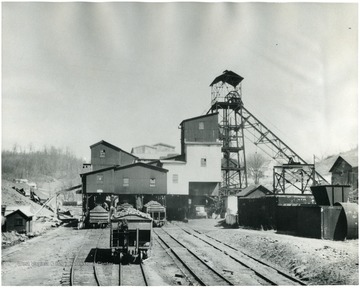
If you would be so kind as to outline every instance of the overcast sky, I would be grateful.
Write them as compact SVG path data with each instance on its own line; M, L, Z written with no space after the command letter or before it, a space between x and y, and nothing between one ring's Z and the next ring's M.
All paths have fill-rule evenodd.
M31 143L37 150L46 146L69 147L76 156L89 158L91 145L103 139L129 152L133 146L162 142L175 146L180 152L180 131L178 127L182 120L205 114L210 107L211 97L209 84L227 68L244 77L242 84L244 106L302 157L310 160L313 154L322 156L354 148L357 144L358 16L358 4L266 3L91 3L2 2L2 149L11 149L14 143L27 148Z

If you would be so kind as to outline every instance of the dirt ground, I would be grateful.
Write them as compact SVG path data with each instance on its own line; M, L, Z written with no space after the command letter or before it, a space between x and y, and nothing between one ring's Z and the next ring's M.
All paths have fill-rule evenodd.
M310 285L358 285L358 240L345 241L343 242L304 238L278 234L273 231L260 231L241 229L227 229L222 226L220 220L212 219L201 219L197 220L191 220L187 223L175 223L182 225L187 225L244 251L263 260L274 264L293 275L297 275L301 279ZM16 285L59 286L64 269L68 265L72 255L79 249L86 234L86 230L80 230L70 227L59 227L50 229L44 234L8 248L2 250L2 285ZM184 278L178 277L179 271L165 253L160 253L162 248L154 242L153 251L150 257L145 263L148 270L152 273L151 286L165 286L186 285ZM108 229L104 229L103 233L108 233Z
M310 285L359 285L359 261L358 240L336 241L307 238L278 234L274 231L262 231L243 229L228 229L221 226L221 221L212 219L205 220L191 220L187 224L215 238L235 247L249 254L260 258L279 267L302 280Z

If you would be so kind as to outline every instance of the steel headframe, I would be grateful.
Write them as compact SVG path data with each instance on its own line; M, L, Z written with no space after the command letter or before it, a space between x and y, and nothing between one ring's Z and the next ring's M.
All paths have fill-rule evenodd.
M315 185L329 183L319 173L315 171L313 165L307 163L294 151L244 107L242 100L241 85L242 77L231 71L225 70L223 74L215 78L211 85L211 107L208 113L219 112L219 121L220 137L223 142L222 150L224 157L222 163L223 182L220 190L223 195L231 195L247 187L247 175L244 138L244 130L251 135L254 139L247 138L274 160L280 164L286 166L277 166L276 171L274 170L274 193L280 192L285 193L286 189L289 185L295 187L303 193L309 189L309 183ZM281 172L277 171L281 168Z
M225 82L219 82L211 85L211 107L208 113L219 112L219 137L223 144L222 149L223 156L221 169L223 177L222 184L220 189L221 195L233 195L247 187L247 177L243 125L242 120L242 116L241 83L234 87Z

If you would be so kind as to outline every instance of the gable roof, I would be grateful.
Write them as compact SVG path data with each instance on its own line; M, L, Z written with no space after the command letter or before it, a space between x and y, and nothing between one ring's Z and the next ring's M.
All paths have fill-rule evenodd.
M245 197L253 193L257 190L258 190L262 192L266 195L268 194L272 194L272 192L262 185L253 185L249 186L238 193L237 192L236 196L241 197Z
M208 114L195 117L183 120L180 124L182 126L183 123L186 122L199 119L213 116L218 115L218 112L214 112L216 113L212 113Z
M171 148L175 148L176 147L168 144L162 143L155 143L157 144L153 144L153 146L162 146Z
M349 164L352 168L358 167L358 157L356 156L338 156L338 157L331 168L330 168L329 172L332 172L339 164L339 162L344 161Z
M102 169L91 171L79 174L81 175L79 176L88 175L95 174L109 170L112 170L119 166L120 165L115 165L113 166L107 167Z
M5 214L5 217L8 217L14 214L19 213L23 218L30 219L34 216L28 212L29 211L23 210L20 208L18 209L7 214Z
M168 172L168 170L157 166L151 165L141 162L137 162L131 164L122 166L118 165L108 167L101 169L80 174L82 176L86 175L85 176L99 173L110 170L114 170L114 171L131 168L136 166L140 166L149 169L156 170L162 172Z
M168 172L168 170L157 166L151 165L141 162L138 162L124 166L118 166L113 170L119 170L131 168L136 166L140 166L149 169L156 170L162 172Z
M100 141L96 143L91 145L90 148L91 149L96 146L100 145L101 144L106 146L116 151L125 153L135 158L135 159L139 158L134 155L112 144L110 144L110 143L103 140Z

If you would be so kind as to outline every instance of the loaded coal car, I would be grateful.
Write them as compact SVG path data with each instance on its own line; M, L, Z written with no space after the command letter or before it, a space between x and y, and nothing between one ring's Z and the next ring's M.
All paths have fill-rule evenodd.
M112 255L116 256L118 255L123 259L127 259L140 260L148 258L151 246L152 228L152 218L147 214L130 207L129 208L112 211L110 218L110 246Z
M145 204L144 207L145 212L151 216L153 220L153 226L155 227L159 227L163 226L166 222L166 208L159 203L160 202L154 201L152 200Z

